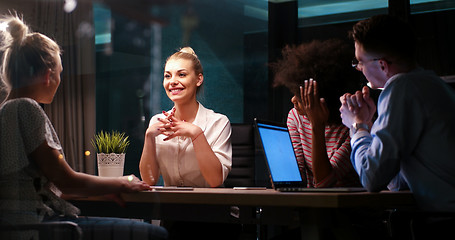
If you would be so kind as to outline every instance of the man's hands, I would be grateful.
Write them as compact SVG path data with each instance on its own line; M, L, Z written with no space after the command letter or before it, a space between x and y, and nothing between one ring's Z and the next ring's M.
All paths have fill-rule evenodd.
M362 92L358 91L353 94L347 93L340 97L341 106L340 111L343 124L349 128L351 127L353 123L363 123L367 124L371 127L374 114L376 110L376 106L374 102L370 96L369 88L365 86L362 90Z

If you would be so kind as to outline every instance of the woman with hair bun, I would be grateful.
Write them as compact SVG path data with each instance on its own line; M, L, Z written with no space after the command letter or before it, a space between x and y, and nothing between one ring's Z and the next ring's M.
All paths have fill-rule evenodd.
M203 69L200 61L191 47L184 47L166 59L164 74L163 87L168 97L175 104L171 110L153 116L146 132L144 145L139 167L142 179L150 185L155 185L161 173L165 186L217 187L222 185L231 169L232 157L232 150L230 138L231 132L231 126L227 117L206 108L198 102L196 97L204 82Z
M0 224L2 228L0 239L39 239L35 231L25 231L13 232L4 230L18 224L31 224L49 221L71 221L77 223L82 230L83 239L98 239L94 236L102 236L105 240L106 234L129 236L131 231L135 231L135 239L167 239L168 233L164 228L143 222L118 218L78 217L79 209L63 199L62 194L69 196L83 196L104 195L115 196L122 192L134 192L146 190L151 186L132 175L120 177L100 177L74 171L67 163L58 137L48 117L39 104L48 104L52 102L61 80L60 75L63 70L60 57L61 51L57 43L43 34L29 31L27 25L17 16L6 15L0 19L0 24L8 27L0 32L3 55L1 65L1 78L7 88L7 98L0 106ZM44 240L48 237L39 236ZM115 199L120 200L118 195Z
M168 97L174 104L172 109L153 116L146 131L143 150L139 166L142 179L150 185L156 185L160 174L163 178L165 186L216 187L221 186L230 171L232 162L232 148L230 139L231 131L231 126L227 117L204 107L197 99L197 93L201 90L204 81L203 70L200 60L191 47L184 47L167 58L164 71L163 87ZM236 239L240 225L205 222L163 221L163 225L169 232L169 239Z

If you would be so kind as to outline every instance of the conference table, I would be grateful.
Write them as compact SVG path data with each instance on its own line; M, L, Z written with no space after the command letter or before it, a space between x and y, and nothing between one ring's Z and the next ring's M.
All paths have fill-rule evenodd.
M123 217L150 220L188 221L203 222L217 222L247 224L253 224L258 226L277 225L289 226L296 225L301 226L303 236L312 239L319 239L321 229L331 228L334 224L338 226L345 224L351 213L357 213L398 209L415 209L415 200L409 191L399 192L383 191L374 193L363 191L355 191L351 192L339 191L279 192L273 189L237 188L172 188L168 189L155 186L152 190L134 193L127 193L121 195L125 202L125 206L121 206L102 197L81 198L71 201L82 210L82 215L93 216L100 216Z

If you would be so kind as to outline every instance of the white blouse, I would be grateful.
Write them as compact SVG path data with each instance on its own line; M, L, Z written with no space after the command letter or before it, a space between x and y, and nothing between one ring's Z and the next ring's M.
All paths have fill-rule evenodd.
M195 154L191 138L181 137L176 137L166 141L162 140L167 137L161 134L156 137L156 144L157 160L160 172L163 178L165 186L181 186L204 187L211 187L205 180L200 170ZM231 128L229 120L226 116L215 112L205 107L199 103L198 111L195 119L193 123L201 128L206 138L214 153L221 163L223 175L223 182L231 171L232 161ZM156 114L150 121L150 126L158 121L158 118L165 118L164 114Z

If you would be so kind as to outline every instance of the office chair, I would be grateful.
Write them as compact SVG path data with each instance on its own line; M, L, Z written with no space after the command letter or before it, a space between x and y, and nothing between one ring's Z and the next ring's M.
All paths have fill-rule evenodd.
M39 239L54 240L78 240L82 239L82 232L79 226L75 223L68 221L56 221L54 222L45 222L30 224L17 224L13 225L9 224L0 224L0 234L1 240L9 236L9 234L21 232L26 231L36 231L39 235Z
M255 149L253 125L251 124L247 124L231 123L232 131L231 137L232 149L232 169L224 183L224 187L234 187L238 186L245 187L255 186Z
M231 126L232 131L231 135L232 153L232 169L224 183L224 186L229 188L236 187L253 187L257 185L257 170L258 166L256 163L256 151L254 129L253 124L236 123L232 123ZM265 226L261 226L260 222L253 224L242 224L242 229L240 237L242 239L258 239L266 229ZM260 221L262 209L258 208L258 209L243 206L241 212L253 216ZM235 212L239 210L236 206L232 206L231 211Z

